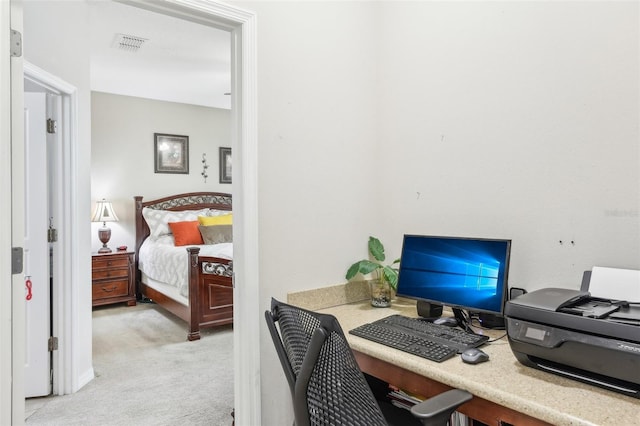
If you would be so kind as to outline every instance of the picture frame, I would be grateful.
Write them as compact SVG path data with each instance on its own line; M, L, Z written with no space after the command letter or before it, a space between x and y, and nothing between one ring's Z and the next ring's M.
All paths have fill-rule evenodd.
M219 183L232 183L232 151L230 147L219 147Z
M155 173L183 174L189 174L189 136L158 133L154 133L154 169Z

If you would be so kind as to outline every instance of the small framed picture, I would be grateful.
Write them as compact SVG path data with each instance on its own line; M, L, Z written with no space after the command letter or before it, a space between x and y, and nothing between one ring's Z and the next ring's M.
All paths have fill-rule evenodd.
M188 148L189 140L188 136L154 133L154 159L155 173L189 174L189 153Z
M231 148L227 147L219 147L219 183L232 183L232 163Z
M226 148L220 147L220 183L231 183L231 148Z

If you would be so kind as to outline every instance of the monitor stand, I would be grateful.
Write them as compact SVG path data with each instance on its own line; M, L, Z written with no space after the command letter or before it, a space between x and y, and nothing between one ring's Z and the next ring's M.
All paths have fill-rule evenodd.
M458 320L459 326L469 333L475 334L475 332L471 329L470 324L470 319L468 315L462 309L458 308L452 308L453 313L455 318Z

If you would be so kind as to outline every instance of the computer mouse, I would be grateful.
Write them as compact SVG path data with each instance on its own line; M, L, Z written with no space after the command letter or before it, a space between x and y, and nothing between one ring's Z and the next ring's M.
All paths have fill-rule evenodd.
M443 325L451 327L455 327L458 326L458 320L454 317L442 317L435 319L433 322L434 324Z
M470 348L463 351L461 355L463 362L472 364L476 364L487 361L488 361L490 356L483 351L477 348Z

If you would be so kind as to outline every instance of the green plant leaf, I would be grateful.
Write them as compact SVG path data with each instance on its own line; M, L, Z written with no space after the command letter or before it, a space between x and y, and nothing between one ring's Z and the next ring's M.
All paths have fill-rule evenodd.
M347 272L345 277L347 280L351 280L357 274L359 270L359 263L361 262L357 262L352 265L349 268Z
M395 291L397 289L398 273L398 267L394 266L400 262L400 258L396 259L392 264L386 266L381 263L385 260L384 246L376 237L370 236L368 242L369 255L376 260L361 260L351 265L346 274L346 279L350 280L360 273L364 275L377 271L376 278L388 282Z
M359 262L359 272L364 275L366 275L370 273L379 268L382 268L382 265L379 264L368 260L363 260Z
M384 247L380 241L380 240L372 236L370 236L368 243L368 247L371 254L377 261L381 262L385 260Z
M345 277L349 280L356 276L359 271L362 275L366 275L370 273L379 268L383 267L377 263L367 260L362 260L355 263L349 268Z
M385 279L395 288L396 285L398 280L398 274L397 270L388 266L383 267L383 273L384 279Z

